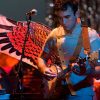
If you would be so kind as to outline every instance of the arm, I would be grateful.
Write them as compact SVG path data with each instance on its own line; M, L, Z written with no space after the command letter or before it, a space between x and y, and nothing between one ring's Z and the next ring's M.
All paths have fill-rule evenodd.
M87 64L86 66L84 62L84 65L88 68L82 67L86 69L85 73L81 74L84 75L94 75L92 76L97 75L99 75L100 74L100 70L98 70L96 69L98 64L96 62L98 61L93 59L95 58L97 59L96 54L97 53L93 54L94 55L90 56L93 60L92 61L91 63L91 60L89 60L90 64L90 66L89 68ZM89 32L90 41L91 49L92 54L94 51L98 51L100 48L100 38L96 32L96 31L91 29ZM76 75L77 74L79 73L80 75L80 71L83 70L79 64L74 65L77 67L74 67L76 71ZM91 55L91 54L90 53L90 55ZM99 58L99 60L100 60L100 59ZM100 66L100 65L99 64L99 66Z
M44 74L47 67L47 65L46 65L44 60L42 58L38 58L38 67L40 72Z
M42 56L38 58L38 63L37 64L39 69L41 73L48 77L52 78L57 76L56 73L55 74L53 70L51 70L51 65L49 68L47 64L48 63L46 63L50 56L51 49L52 43L52 42L49 38L45 45L43 51L41 55Z
M54 71L50 69L51 68L47 66L45 62L42 58L38 58L38 64L37 62L39 70L43 75L49 79L56 77L57 75L58 74L54 73Z
M100 37L97 36L97 33L93 32L96 33L94 35L94 39L93 37L89 39L91 39L92 40L91 45L91 50L92 54L90 54L91 56L89 57L93 59L90 60L90 64L91 68L88 69L86 73L86 74L90 74L94 77L98 79L99 78L100 80L100 62L97 61L100 60L100 53L99 55L100 51L99 52L100 48ZM94 52L97 51L97 53Z

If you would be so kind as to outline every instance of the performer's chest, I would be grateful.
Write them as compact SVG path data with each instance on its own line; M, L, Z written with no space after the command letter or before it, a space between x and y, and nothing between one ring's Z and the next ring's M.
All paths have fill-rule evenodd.
M60 38L60 45L61 43L60 47L63 53L64 51L65 55L72 55L72 54L74 51L76 47L78 42L78 38L74 37L65 36L65 37Z

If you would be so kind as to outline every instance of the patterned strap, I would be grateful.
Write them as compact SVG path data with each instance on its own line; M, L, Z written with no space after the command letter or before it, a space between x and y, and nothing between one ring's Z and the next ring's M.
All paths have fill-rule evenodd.
M77 56L78 57L81 50L82 46L84 47L84 52L85 54L89 54L91 49L90 46L90 44L88 32L88 27L86 26L82 26L82 33L79 37L79 39L76 47L72 57L71 56L70 62L74 62L72 61L76 60Z
M75 57L75 58L79 56L79 53L81 50L83 44L84 50L84 52L85 54L90 52L90 45L88 33L88 28L87 27L83 27L82 30L82 35L79 36L79 39L77 45L73 54L72 58L70 59L70 61L74 59L72 59L74 57ZM61 41L62 41L60 37L57 37L57 44L58 52L60 57L61 65L62 63L62 68L63 70L67 68L65 67L69 68L66 66L65 58L64 60L64 54L61 49ZM66 77L66 81L68 85L70 91L72 95L76 95L76 92L75 92L72 84L70 80L70 73L67 73Z
M77 44L77 45L72 56L69 61L71 63L75 62L77 58L78 58L83 45L82 44L83 40L82 42L82 34L80 34Z
M88 27L87 26L83 26L82 29L82 36L83 42L84 52L85 54L89 54L91 49L90 46L90 44L88 32Z

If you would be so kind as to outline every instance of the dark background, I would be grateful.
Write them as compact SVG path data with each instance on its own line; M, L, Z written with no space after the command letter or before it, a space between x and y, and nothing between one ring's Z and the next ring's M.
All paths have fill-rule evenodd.
M21 20L26 20L26 16L25 13L33 9L36 9L37 11L37 15L33 16L32 19L33 21L42 22L40 23L45 23L46 8L46 2L45 1L47 0L0 0L0 14L1 14L9 18L16 20L16 21Z
M32 17L32 21L40 22L49 26L52 26L52 22L49 17L49 13L51 9L49 5L53 0L0 0L0 14L2 14L8 17L9 18L13 19L17 21L27 20L26 19L25 13L33 9L36 9L37 11L37 15L33 16ZM97 30L98 33L100 33L100 0L78 0L76 1L80 1L80 6L81 10L83 10L87 17L90 18L91 26L92 27Z

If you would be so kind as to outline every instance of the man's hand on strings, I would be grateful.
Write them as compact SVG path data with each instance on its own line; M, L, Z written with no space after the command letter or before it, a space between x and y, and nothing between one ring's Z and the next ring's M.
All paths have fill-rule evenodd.
M83 75L86 71L85 63L77 64L79 63L72 63L72 71L77 74L79 75Z

